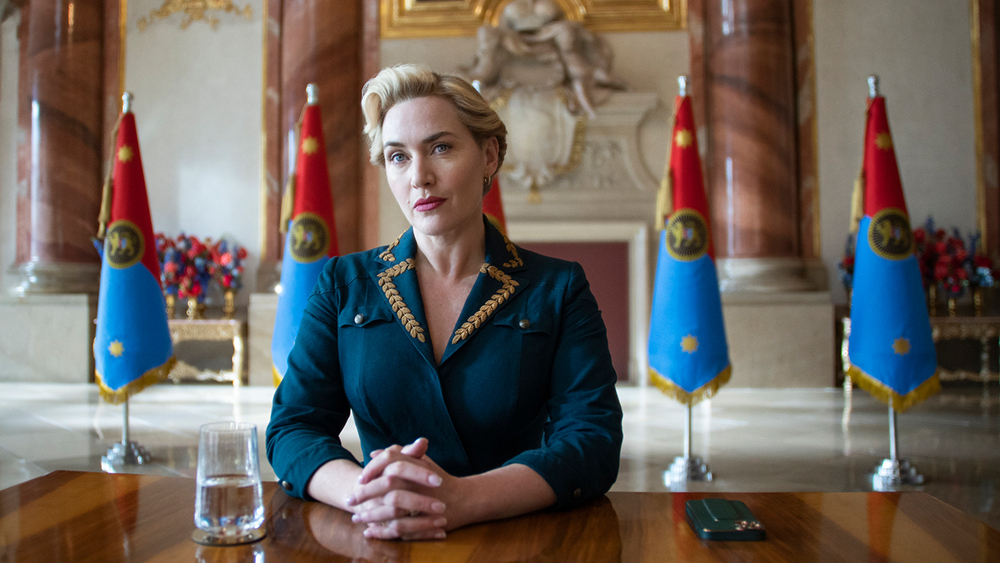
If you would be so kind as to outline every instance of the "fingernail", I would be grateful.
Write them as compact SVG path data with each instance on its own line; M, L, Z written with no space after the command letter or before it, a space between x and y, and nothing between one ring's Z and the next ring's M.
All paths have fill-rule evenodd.
M446 537L446 533L443 531L439 531L435 533L434 537L437 539L443 539Z
M349 496L346 500L346 504L349 506L353 506L356 502L356 498L352 495L353 496Z
M432 512L438 513L442 513L445 511L446 507L444 503L440 502L437 502L433 503L431 508Z
M363 532L363 535L366 537L372 537L372 533L370 529L366 528Z
M362 516L358 513L356 513L352 515L351 520L356 523L362 521Z
M434 519L433 526L436 527L442 528L447 524L447 520L444 518L439 518L435 520Z
M439 486L442 482L442 481L441 477L432 474L428 478L428 482L433 486Z

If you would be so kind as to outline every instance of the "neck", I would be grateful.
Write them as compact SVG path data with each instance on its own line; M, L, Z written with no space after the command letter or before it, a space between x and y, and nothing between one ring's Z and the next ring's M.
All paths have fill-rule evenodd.
M463 231L434 236L427 235L415 230L414 235L418 252L416 257L418 270L431 271L438 276L449 279L459 279L477 273L485 260L485 226L480 218Z

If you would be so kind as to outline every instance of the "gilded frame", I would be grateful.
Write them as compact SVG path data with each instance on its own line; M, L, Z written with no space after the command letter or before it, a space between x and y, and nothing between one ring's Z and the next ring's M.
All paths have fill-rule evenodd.
M474 35L478 27L486 23L496 25L499 21L502 10L510 0L380 0L380 19L381 37L387 39L466 36ZM581 22L592 31L599 32L660 31L685 29L687 24L687 0L553 0L562 8L568 19Z

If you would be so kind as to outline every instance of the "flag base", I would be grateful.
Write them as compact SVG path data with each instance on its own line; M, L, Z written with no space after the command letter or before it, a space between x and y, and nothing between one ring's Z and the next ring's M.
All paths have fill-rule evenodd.
M914 468L906 458L895 460L887 458L883 460L872 475L872 482L873 490L880 492L894 491L897 487L922 485L924 482L924 477L918 473L915 467Z
M688 457L678 456L674 460L670 467L664 474L664 482L669 488L674 489L677 485L692 481L702 481L709 482L713 480L713 475L708 465L699 457Z
M141 445L134 441L130 441L126 443L115 443L101 459L102 470L108 473L119 473L125 466L143 465L151 462L151 456L147 450Z

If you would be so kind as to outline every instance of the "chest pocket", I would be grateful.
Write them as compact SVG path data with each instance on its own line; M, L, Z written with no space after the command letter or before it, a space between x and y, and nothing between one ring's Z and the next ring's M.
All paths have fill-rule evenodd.
M338 327L343 329L350 327L364 328L393 321L394 320L384 306L380 306L364 305L365 306L346 307L339 312L338 319Z
M503 333L508 333L505 339L509 344L512 355L518 356L518 387L523 398L538 396L547 389L551 371L556 343L555 327L551 315L551 311L535 310L520 308L509 308L498 312L494 319L495 326Z

